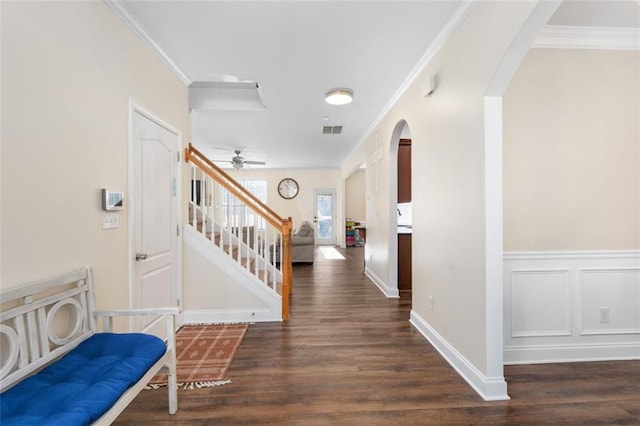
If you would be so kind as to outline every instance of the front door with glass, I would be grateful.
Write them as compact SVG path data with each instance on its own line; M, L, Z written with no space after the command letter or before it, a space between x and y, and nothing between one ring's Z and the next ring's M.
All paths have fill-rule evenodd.
M314 189L314 207L315 217L314 215L316 242L317 245L336 245L335 207L336 193L335 189Z

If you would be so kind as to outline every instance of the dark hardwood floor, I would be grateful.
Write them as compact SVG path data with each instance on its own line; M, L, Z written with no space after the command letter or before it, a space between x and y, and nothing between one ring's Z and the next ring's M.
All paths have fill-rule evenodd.
M410 295L388 300L363 274L363 248L337 249L346 256L346 260L325 260L317 249L315 265L295 265L294 270L294 294L291 300L291 320L284 323L261 323L251 325L227 375L233 383L220 387L185 391L179 390L179 411L173 416L168 415L166 389L143 391L118 419L117 424L141 425L154 424L181 425L280 424L292 425L335 424L349 425L416 424L553 424L640 424L640 361L511 366L504 367L511 401L485 402L470 388L409 323Z

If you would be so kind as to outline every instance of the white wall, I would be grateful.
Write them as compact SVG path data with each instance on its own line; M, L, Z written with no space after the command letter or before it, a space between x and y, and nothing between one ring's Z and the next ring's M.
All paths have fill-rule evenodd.
M184 226L184 262L183 267L185 284L183 303L183 319L185 323L257 322L262 321L280 321L282 317L282 303L280 297L266 285L258 284L251 280L251 274L242 268L238 268L238 264L227 256L218 254L219 248L213 246L192 228Z
M185 140L189 140L189 122L186 87L103 2L2 2L2 92L1 169L2 289L52 276L89 264L94 266L98 307L126 307L128 303L127 211L119 212L120 228L102 231L100 192L102 187L127 189L129 102L133 100L182 132Z

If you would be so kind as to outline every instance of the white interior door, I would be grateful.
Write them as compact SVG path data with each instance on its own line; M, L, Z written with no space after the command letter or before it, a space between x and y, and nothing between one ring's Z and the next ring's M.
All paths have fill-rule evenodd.
M177 184L178 162L178 151L180 144L180 135L142 111L133 110L133 171L130 186L133 192L132 265L131 305L135 308L146 308L178 306L178 219ZM133 329L140 329L148 324L149 319L143 319L133 324ZM162 326L152 333L163 335Z
M336 245L336 193L335 189L314 189L314 201L315 243L318 245Z

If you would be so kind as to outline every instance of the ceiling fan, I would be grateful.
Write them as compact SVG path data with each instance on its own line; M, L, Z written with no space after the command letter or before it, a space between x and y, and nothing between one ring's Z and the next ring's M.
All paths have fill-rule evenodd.
M264 165L267 163L260 161L245 160L241 155L240 157L241 151L239 150L235 150L235 156L230 160L215 160L213 161L218 162L231 163L234 169L241 169L245 167L245 165Z

